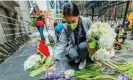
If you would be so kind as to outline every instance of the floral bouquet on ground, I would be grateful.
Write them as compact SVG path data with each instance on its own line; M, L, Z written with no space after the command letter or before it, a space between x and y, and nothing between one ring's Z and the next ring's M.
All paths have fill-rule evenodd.
M34 54L35 55L31 55L24 63L24 69L25 71L29 71L30 72L30 76L33 77L34 77L41 74L43 72L47 70L48 70L51 65L52 64L54 64L52 62L54 58L53 55L46 57L40 55Z
M88 42L87 46L88 44L89 57L94 61L102 62L106 61L110 61L110 57L114 56L115 54L113 46L114 41L116 36L115 31L108 23L96 22L96 23L91 25L90 29L88 31L86 36L88 41Z
M45 73L41 75L40 80L78 80L74 77L75 75L75 71L73 69L69 69L67 70L53 71L48 71Z
M119 62L103 62L104 65L101 67L97 64L92 64L88 66L84 69L80 71L75 71L75 73L74 77L78 78L76 79L79 80L133 80L133 62L117 63Z
M75 71L72 69L65 70L55 71L47 71L43 74L42 74L40 79L38 80L132 80L133 78L132 69L133 71L133 62L120 63L114 62L105 62L103 67L101 67L97 64L90 64L85 68L79 71Z

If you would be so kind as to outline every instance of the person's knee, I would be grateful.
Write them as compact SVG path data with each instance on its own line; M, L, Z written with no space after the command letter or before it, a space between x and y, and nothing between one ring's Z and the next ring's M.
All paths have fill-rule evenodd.
M83 42L79 44L79 49L87 49L87 43L85 42Z
M75 60L73 59L77 59L79 55L78 54L77 50L74 48L70 48L69 52L68 56L69 54L70 59Z

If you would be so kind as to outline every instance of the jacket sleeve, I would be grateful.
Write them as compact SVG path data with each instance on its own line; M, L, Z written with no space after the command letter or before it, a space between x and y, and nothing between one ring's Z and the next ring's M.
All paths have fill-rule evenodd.
M61 32L60 36L59 41L57 41L54 51L54 57L59 60L66 60L67 58L66 59L67 50L68 44L67 46L68 42L68 37L64 29L61 31Z
M86 32L86 36L87 34L87 33L92 24L93 24L90 18L85 18L85 25L86 23L85 27L86 31L85 29Z
M84 17L80 16L82 20L82 23L86 33L88 32L88 30L92 24L92 22L90 18L86 17Z
M92 20L89 18L87 18L88 30L92 24Z

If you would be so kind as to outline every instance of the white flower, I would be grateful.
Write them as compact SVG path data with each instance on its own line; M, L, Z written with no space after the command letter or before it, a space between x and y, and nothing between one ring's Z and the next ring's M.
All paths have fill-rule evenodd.
M94 55L95 59L102 62L106 61L110 61L110 52L109 52L105 49L98 49L100 50L96 51Z
M94 37L98 36L98 29L96 24L92 24L86 35L87 39L89 40Z
M88 40L92 39L92 31L88 30L87 34L86 35L87 40L90 41Z
M24 70L27 70L31 68L35 65L37 61L41 60L41 56L39 55L33 54L35 55L32 55L29 57L28 58L24 63Z
M86 38L89 40L93 38L97 38L99 50L95 52L97 53L94 54L95 59L101 61L109 61L110 59L110 52L108 51L107 50L113 47L113 43L115 39L116 35L115 30L112 28L111 28L110 24L107 23L97 22L95 24L91 25L91 26L86 35Z
M105 35L99 39L98 42L99 48L102 48L107 50L112 47L113 47L113 45L114 39L111 37L107 35Z
M107 34L112 34L109 36L111 36L115 33L109 24L107 23L96 22L96 23L91 25L90 29L88 31L86 37L87 35L87 39L90 38L91 38L95 37L99 38L104 35ZM93 36L94 37L92 37L92 36Z
M91 31L93 36L96 37L94 36L98 36L98 28L96 24L92 24L94 25L91 25L90 30Z
M91 26L87 33L86 38L89 40L93 38L98 38L100 41L99 42L101 49L103 45L106 46L110 46L111 44L114 45L112 44L115 39L116 35L115 30L111 28L111 26L107 23L96 22L95 24L91 25ZM109 44L104 44L107 42Z
M105 23L101 23L100 27L98 28L99 32L99 36L100 36L110 33L110 32L112 29L109 24Z
M105 34L108 33L109 30L107 30L109 29L103 26L100 26L102 27L98 27L100 28L98 29L100 34L99 35Z
M96 24L92 24L90 28L90 30L98 29Z
M101 27L101 24L103 23L99 22L94 23L96 24L97 28Z
M69 69L71 70L68 70L64 72L65 76L65 78L67 78L71 77L75 75L75 71L73 69Z
M111 30L109 32L113 39L114 38L115 40L116 36L115 29L111 28Z

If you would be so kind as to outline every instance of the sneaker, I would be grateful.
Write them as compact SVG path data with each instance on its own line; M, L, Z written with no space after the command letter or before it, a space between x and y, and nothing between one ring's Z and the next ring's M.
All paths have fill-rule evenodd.
M79 67L79 69L83 69L86 65L86 59L82 62L80 62Z

